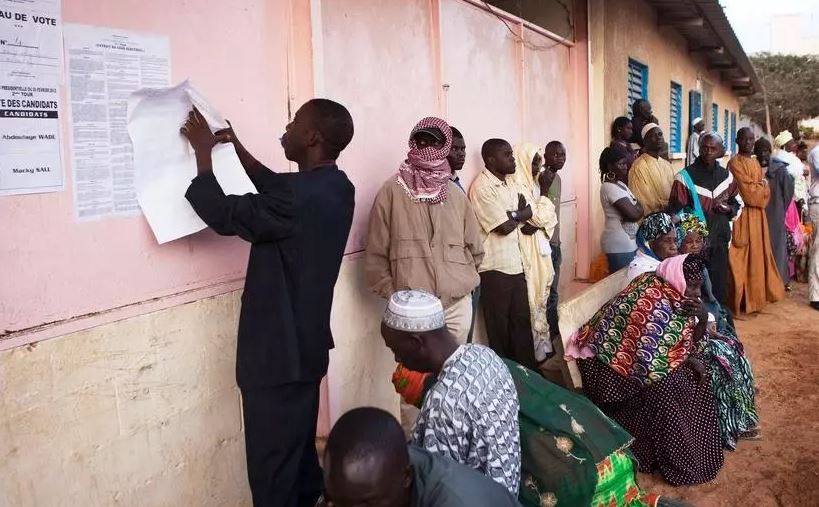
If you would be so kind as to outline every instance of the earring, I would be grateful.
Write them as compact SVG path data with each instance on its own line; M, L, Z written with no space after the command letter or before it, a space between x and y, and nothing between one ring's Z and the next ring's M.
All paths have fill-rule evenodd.
M610 172L607 172L605 176L607 181L614 181L616 178L615 174L613 172L609 171Z

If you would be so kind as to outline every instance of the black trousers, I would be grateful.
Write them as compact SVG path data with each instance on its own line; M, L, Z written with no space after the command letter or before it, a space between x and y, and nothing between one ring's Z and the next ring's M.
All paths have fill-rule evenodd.
M254 507L313 507L323 488L323 479L315 445L316 427L319 404L319 381L293 383L269 387L242 390L242 398L248 475Z
M481 272L481 296L480 303L483 310L489 346L501 357L508 358L537 372L537 364L535 358L526 280L523 274L511 275L496 271Z
M550 328L550 332L553 336L559 333L559 322L557 309L559 302L559 283L562 260L562 253L560 244L555 245L551 244L551 255L554 272L554 278L550 289L550 293L547 302L547 320Z

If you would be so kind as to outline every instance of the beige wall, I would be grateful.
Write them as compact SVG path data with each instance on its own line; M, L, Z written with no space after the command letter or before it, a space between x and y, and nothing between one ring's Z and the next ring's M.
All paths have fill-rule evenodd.
M240 291L230 293L115 322L0 353L0 506L141 505L249 506L240 400L234 374ZM363 256L346 256L336 287L332 321L336 344L328 374L330 416L333 420L351 408L363 405L378 406L398 414L398 399L389 380L395 364L378 331L385 302L368 292L363 281ZM320 420L320 433L327 433L326 421Z
M0 353L0 506L145 505L238 506L250 504L246 478L239 392L234 381L235 341L240 292L231 293L102 326Z
M617 116L628 115L626 83L629 57L649 66L649 100L668 141L670 122L670 81L682 84L682 127L681 152L685 151L689 130L689 90L699 90L703 95L703 111L710 116L711 101L719 105L718 133L723 134L724 109L738 113L740 103L728 84L721 81L718 72L708 70L707 65L700 55L688 52L687 41L670 26L658 26L656 11L646 3L630 0L590 0L591 92L591 139L590 150L592 191L599 196L599 175L596 162L602 149L609 144L611 123ZM591 217L595 252L600 253L599 241L603 219L599 198L589 200L592 204ZM713 101L707 98L705 92L708 84L713 86ZM684 159L674 159L673 164L678 170L684 166Z

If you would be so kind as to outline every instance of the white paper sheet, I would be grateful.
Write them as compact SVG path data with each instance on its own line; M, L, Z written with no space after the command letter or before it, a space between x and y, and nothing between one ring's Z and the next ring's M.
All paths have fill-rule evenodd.
M135 182L138 200L143 212L160 244L180 238L204 229L206 225L197 215L185 197L186 190L197 173L194 153L188 141L179 131L194 104L202 113L213 131L227 127L223 117L186 81L174 87L159 89L144 89L134 92L129 99L128 110L128 129L134 148ZM215 146L212 153L214 174L225 194L241 195L257 192L244 170L232 144L220 144Z
M64 24L64 43L69 77L70 129L75 217L81 221L120 216L132 216L141 213L135 190L132 146L127 129L127 103L131 93L144 87L167 87L170 83L170 45L168 37L109 28L72 24Z
M5 82L12 81L20 85L37 86L40 79L55 82L61 79L61 41L62 29L60 0L0 0L0 78Z

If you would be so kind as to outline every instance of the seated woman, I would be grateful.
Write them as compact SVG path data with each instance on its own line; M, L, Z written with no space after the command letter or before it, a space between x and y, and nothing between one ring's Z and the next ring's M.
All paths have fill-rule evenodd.
M703 276L702 299L704 306L714 318L714 328L708 330L709 339L703 341L699 351L702 358L709 365L712 387L717 406L719 423L723 446L731 451L735 449L738 438L758 438L759 434L755 400L754 379L750 363L745 356L743 347L738 337L729 311L715 299L711 291L709 278L706 269ZM708 230L704 222L692 214L680 214L680 220L677 225L680 253L699 255L706 245Z
M539 507L546 505L573 505L646 507L682 505L664 497L643 494L636 482L634 460L628 448L632 438L620 426L604 415L586 398L555 385L537 373L509 360L503 359L515 384L519 402L518 416L521 451L521 480L519 498L524 506ZM399 365L393 375L393 384L406 403L421 407L428 391L438 382L434 374L416 372Z
M642 472L659 472L672 485L697 484L713 480L724 462L714 396L710 384L710 374L697 351L698 344L706 335L707 313L699 300L704 264L702 258L687 255L668 258L659 265L656 273L641 274L600 310L578 333L576 344L582 352L576 359L582 377L585 394L607 415L612 418L636 438L631 447Z
M605 148L600 155L599 164L602 183L600 191L600 198L605 217L605 224L601 239L601 247L607 258L609 273L613 273L629 265L634 259L637 249L637 245L635 240L639 221L643 216L643 209L628 187L628 178L629 168L627 160L623 154L612 148Z
M663 212L656 212L646 216L641 223L636 233L637 253L628 270L628 279L632 280L641 274L655 271L659 265L664 259L678 254L676 232L671 215Z
M675 227L679 253L701 255L706 250L708 243L708 229L706 224L694 214L688 213L678 213ZM732 336L736 336L732 314L714 297L708 271L706 266L704 279L701 289L701 299L706 309L714 319L718 332L727 333Z

